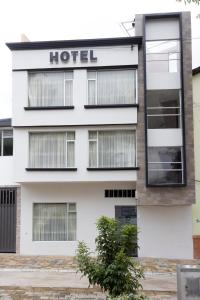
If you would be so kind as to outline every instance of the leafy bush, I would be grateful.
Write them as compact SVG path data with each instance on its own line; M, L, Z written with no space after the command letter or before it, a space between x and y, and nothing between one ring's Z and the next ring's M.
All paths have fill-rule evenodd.
M144 278L143 270L139 264L134 260L130 256L137 247L137 226L128 224L126 225L120 225L120 223L114 219L103 216L97 222L98 235L95 241L97 256L95 259L90 256L92 254L87 246L84 242L79 242L77 256L78 270L88 277L89 283L95 285L99 285L103 291L107 291L111 297L115 297L119 296L128 297L124 295L132 295L132 298L127 298L128 299L143 299L141 298L136 298L138 290L142 288L139 279ZM126 298L119 298L125 300Z

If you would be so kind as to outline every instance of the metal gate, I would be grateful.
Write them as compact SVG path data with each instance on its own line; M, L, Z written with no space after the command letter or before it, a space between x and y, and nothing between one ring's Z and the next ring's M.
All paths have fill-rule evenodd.
M3 253L12 253L16 252L16 188L0 188L0 252Z

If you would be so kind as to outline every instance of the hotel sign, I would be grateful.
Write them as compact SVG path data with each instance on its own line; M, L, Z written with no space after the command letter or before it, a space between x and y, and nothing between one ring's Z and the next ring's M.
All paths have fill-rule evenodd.
M94 52L93 50L79 50L81 51L75 50L71 50L73 51L60 51L62 52L56 51L51 51L49 54L49 59L51 64L58 64L59 62L66 63L70 62L71 60L73 63L80 62L84 63L91 62L97 62L97 57L95 57Z

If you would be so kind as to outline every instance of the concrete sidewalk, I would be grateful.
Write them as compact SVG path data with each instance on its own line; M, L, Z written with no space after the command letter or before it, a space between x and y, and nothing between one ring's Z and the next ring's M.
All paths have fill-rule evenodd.
M82 276L74 270L50 270L42 269L38 270L30 269L25 270L21 269L0 269L0 286L10 286L17 287L15 286L25 287L38 287L61 288L76 288L84 289L88 288L89 284L87 278ZM141 281L142 284L145 291L154 291L171 292L176 293L176 273L145 273L145 279Z

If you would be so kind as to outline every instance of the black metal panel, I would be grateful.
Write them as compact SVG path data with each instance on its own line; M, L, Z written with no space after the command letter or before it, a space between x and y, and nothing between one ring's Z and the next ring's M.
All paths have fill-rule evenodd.
M133 45L138 44L139 46L142 42L142 37L140 36L136 36L134 37L124 37L110 38L88 39L71 40L49 41L44 41L28 42L10 43L6 43L6 46L11 50L24 50L43 49L49 49L70 48L87 47L106 46L127 45Z
M0 188L0 252L9 253L15 253L16 251L16 199L16 188Z

